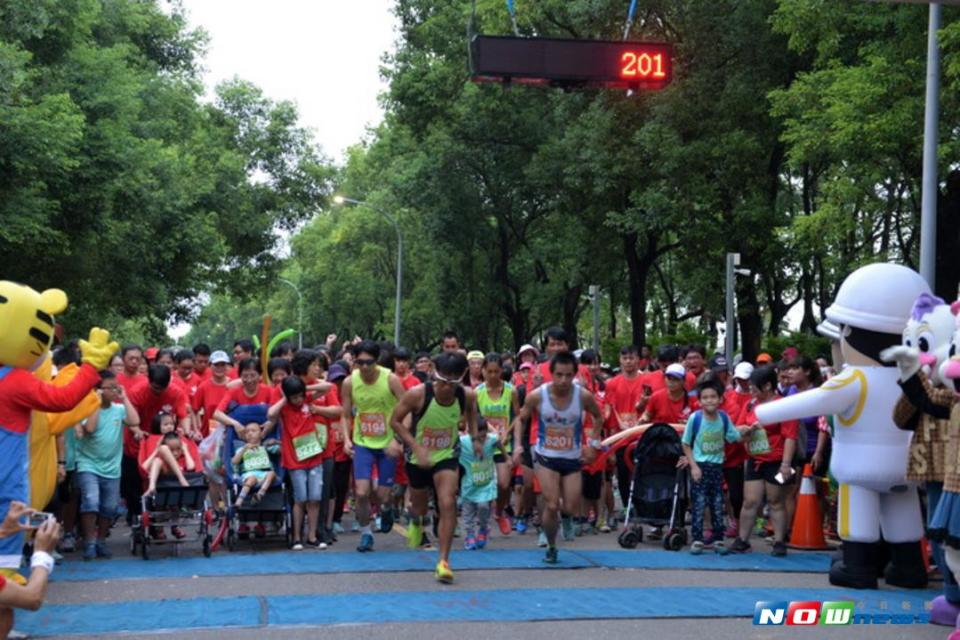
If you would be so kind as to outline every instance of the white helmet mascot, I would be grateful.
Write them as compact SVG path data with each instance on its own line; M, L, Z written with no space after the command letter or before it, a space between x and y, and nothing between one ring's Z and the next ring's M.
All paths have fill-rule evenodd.
M893 408L901 394L898 369L880 362L880 351L900 343L915 300L923 293L931 293L927 284L915 271L899 265L878 262L856 270L842 283L834 303L826 310L826 318L840 327L841 350L847 367L820 387L775 402L763 404L755 410L759 422L766 424L821 415L836 415L831 471L840 485L838 527L843 543L841 561L832 564L829 581L835 585L856 588L877 588L877 548L881 533L891 549L891 563L884 574L888 584L911 588L925 588L927 581L919 542L924 532L917 487L905 480L911 433L897 428L892 419Z

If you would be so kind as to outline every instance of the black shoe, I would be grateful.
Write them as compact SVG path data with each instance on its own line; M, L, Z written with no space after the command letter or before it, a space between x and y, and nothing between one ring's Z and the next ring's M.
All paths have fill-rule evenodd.
M921 544L918 542L890 543L891 555L891 563L886 569L884 576L887 584L912 589L921 589L926 587L928 583L928 576L924 567Z
M829 574L829 580L831 585L859 589L876 589L878 585L875 563L876 549L876 543L866 543L843 541L843 560L832 565Z
M775 557L785 557L787 554L787 548L785 542L780 541L778 542L774 542L772 550L771 555Z
M392 530L394 522L394 514L393 509L382 509L380 515L380 532L385 534L390 532Z
M750 552L752 548L751 547L750 543L740 538L736 538L729 548L730 552L735 553L743 553Z
M325 537L328 544L336 543L338 539L332 528L325 528Z

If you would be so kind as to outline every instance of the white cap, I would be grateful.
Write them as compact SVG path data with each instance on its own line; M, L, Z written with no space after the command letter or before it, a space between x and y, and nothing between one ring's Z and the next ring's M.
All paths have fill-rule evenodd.
M232 362L230 358L225 351L217 350L212 353L210 357L210 364L226 363L228 364Z
M887 263L875 263L857 269L844 280L833 303L826 311L827 319L840 326L844 325L889 334L900 335L910 317L914 302L920 294L931 292L928 284L918 273L902 265Z
M528 351L532 351L535 355L539 356L539 351L533 345L529 344L525 344L518 350L518 358L523 354Z
M686 371L682 364L677 363L673 363L668 366L665 371L665 376L677 377L683 379L686 375Z
M739 379L749 380L750 377L754 370L754 368L752 364L748 362L741 362L734 368L734 378Z

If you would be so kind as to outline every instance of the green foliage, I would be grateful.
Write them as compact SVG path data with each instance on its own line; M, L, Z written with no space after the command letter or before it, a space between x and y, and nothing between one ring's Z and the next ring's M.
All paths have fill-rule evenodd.
M799 352L812 358L824 355L829 359L831 353L830 340L821 336L804 333L792 332L781 336L769 336L765 338L763 345L763 351L768 353L776 359L780 358L786 347L795 347Z

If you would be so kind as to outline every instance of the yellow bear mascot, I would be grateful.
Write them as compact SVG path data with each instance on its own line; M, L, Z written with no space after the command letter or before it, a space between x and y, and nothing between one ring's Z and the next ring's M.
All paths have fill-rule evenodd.
M26 286L8 281L0 281L0 415L0 521L6 516L11 501L30 502L28 436L32 411L61 412L73 409L99 383L99 371L106 368L118 345L109 341L109 333L99 328L91 329L89 340L80 342L83 364L69 384L58 386L39 380L32 372L43 364L52 341L54 322L53 315L65 311L68 302L64 291L52 288L40 293ZM17 580L16 570L20 565L23 534L0 539L0 573ZM0 630L7 629L12 622L12 611L0 611Z

